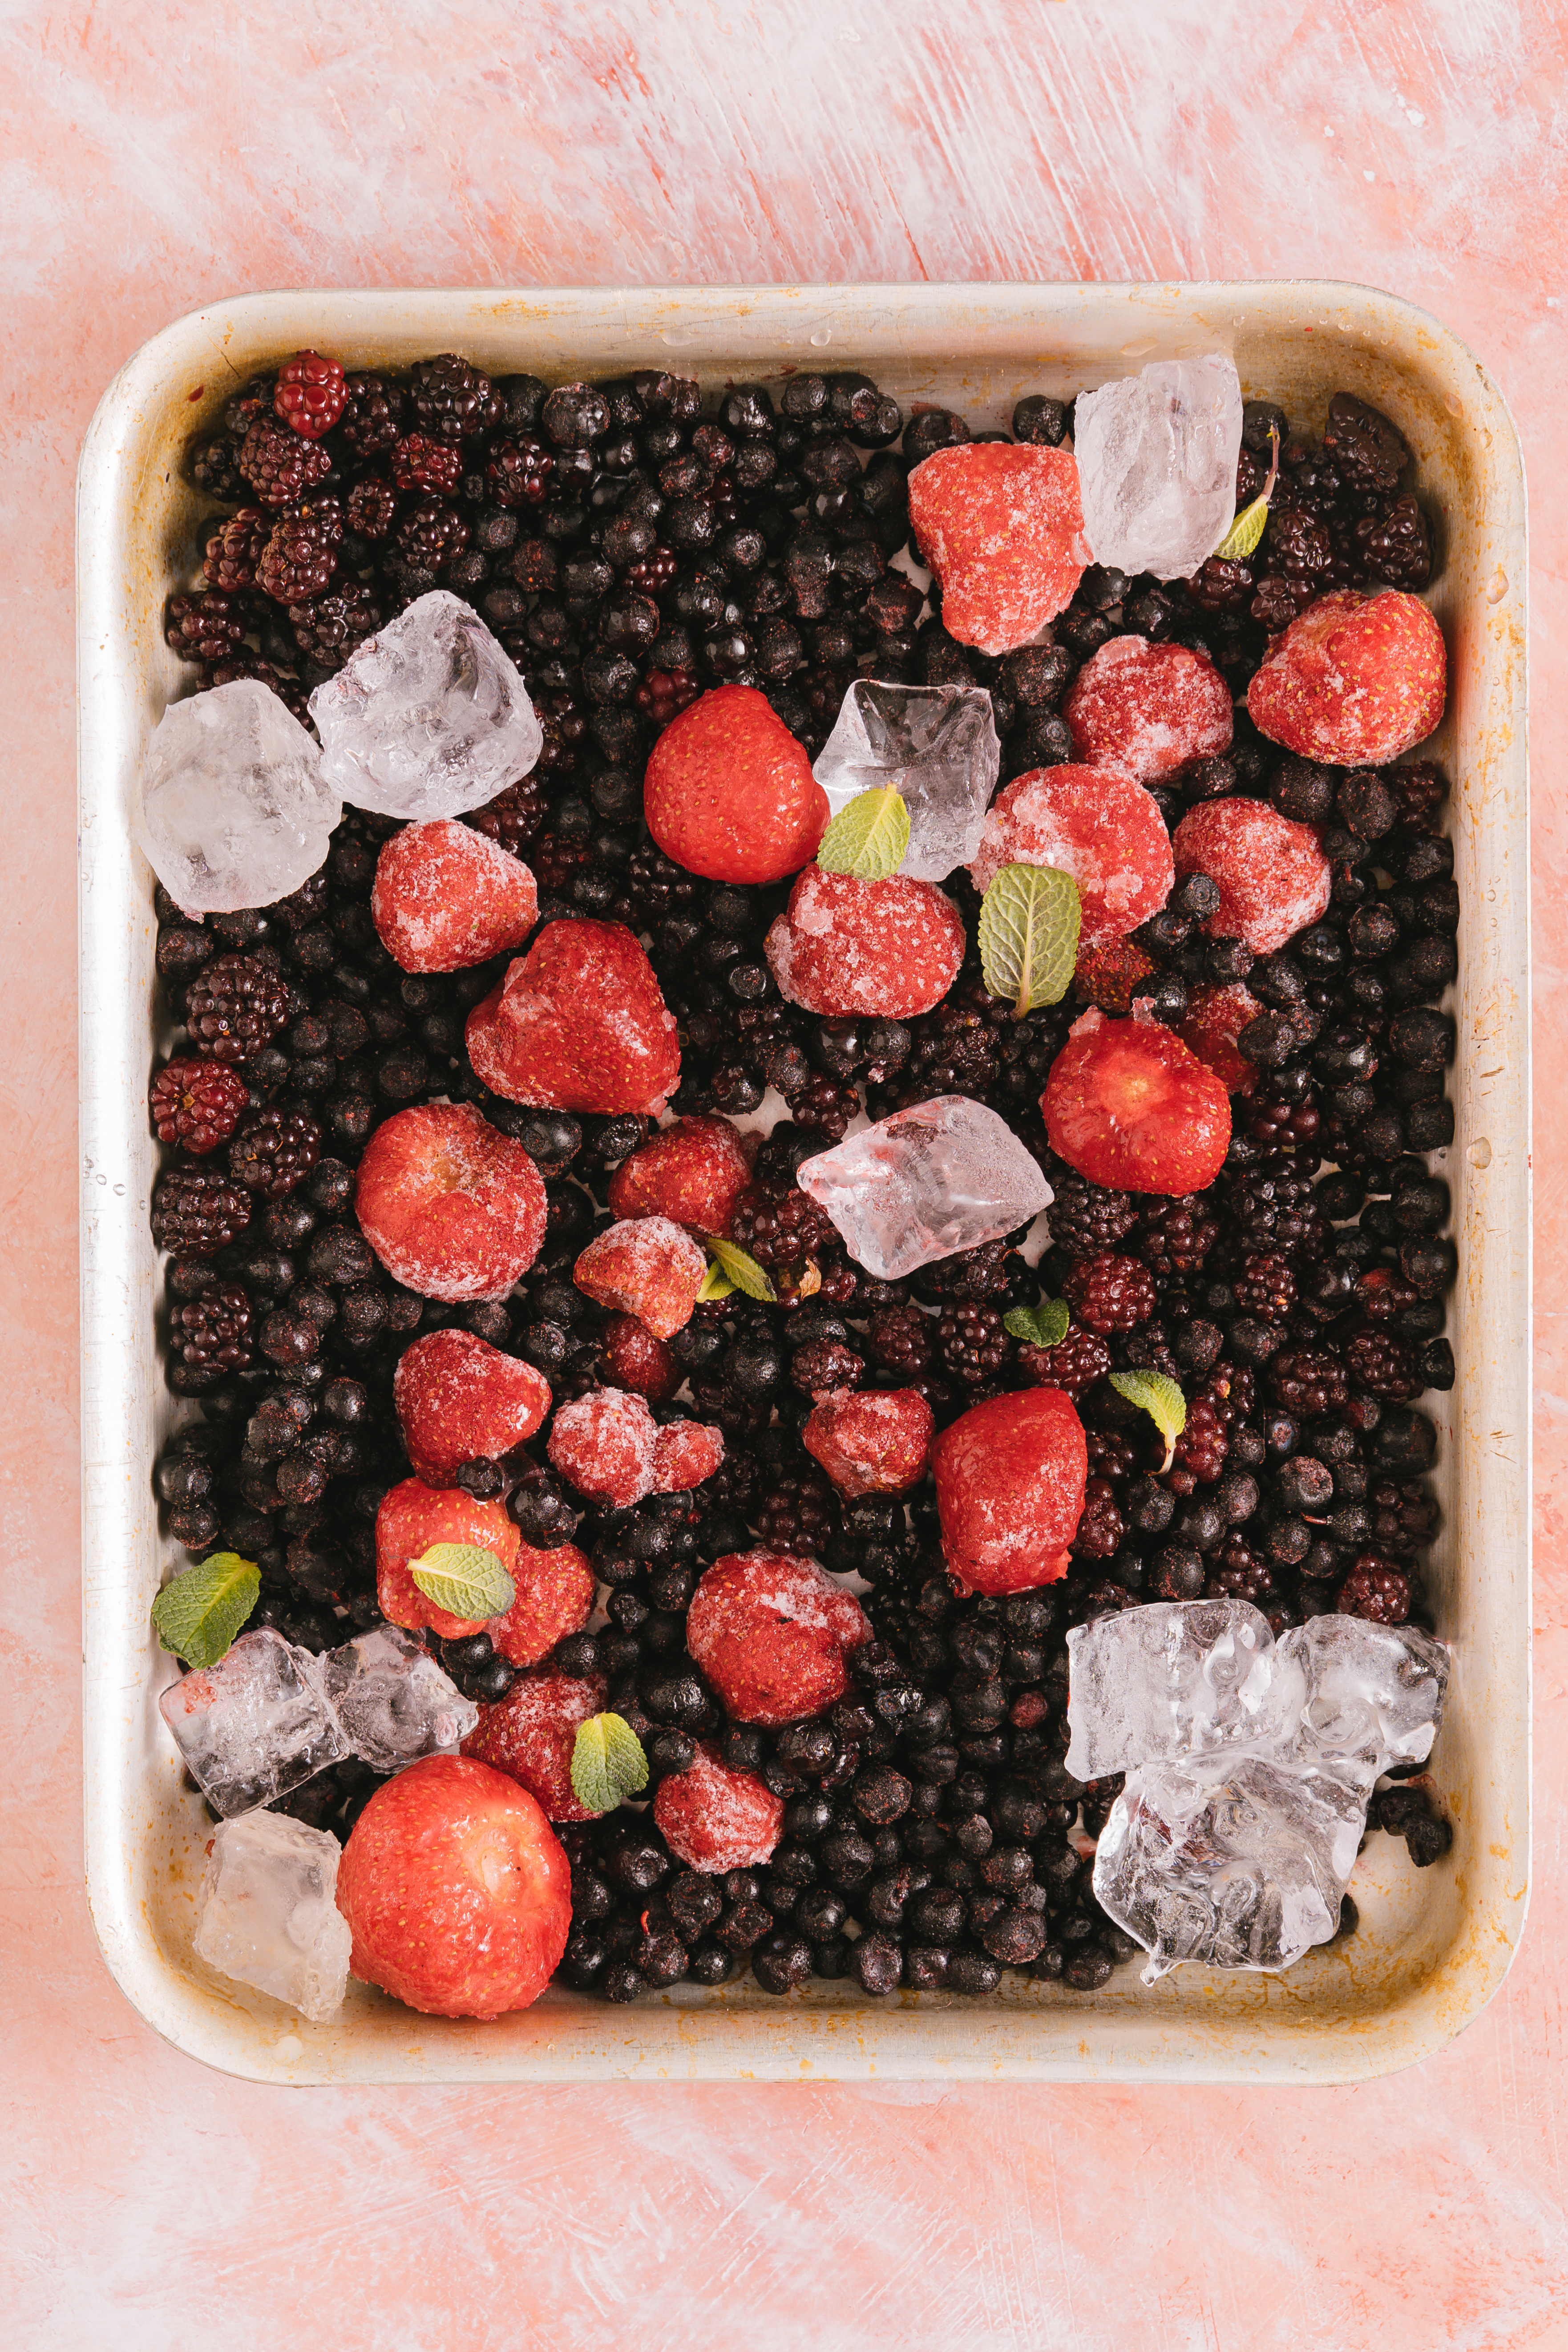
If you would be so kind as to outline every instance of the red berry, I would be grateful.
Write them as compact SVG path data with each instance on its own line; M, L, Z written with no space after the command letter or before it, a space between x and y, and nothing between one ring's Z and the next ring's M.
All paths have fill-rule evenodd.
M782 1724L817 1713L843 1696L849 1685L845 1654L870 1639L872 1629L858 1601L813 1561L760 1549L720 1559L703 1574L687 1615L687 1646L732 1717L743 1723Z
M571 1874L566 1856L536 1801L507 1776L463 1757L432 1756L421 1759L375 1790L353 1828L339 1866L336 1904L353 1929L352 1971L420 2012L489 2019L530 2005L544 1989L563 1955L571 1926Z
M1360 1617L1374 1623L1395 1624L1407 1622L1413 1595L1411 1580L1395 1559L1370 1551L1360 1554L1336 1596L1335 1612Z
M729 1121L721 1118L691 1116L658 1131L621 1163L609 1181L608 1205L617 1218L660 1216L705 1234L727 1235L734 1205L751 1180L751 1159L744 1141Z
M706 1254L681 1227L660 1216L622 1221L599 1233L577 1258L574 1271L575 1285L598 1304L635 1315L657 1339L668 1339L688 1323L709 1266Z
M874 1017L903 1020L929 1011L946 994L959 971L965 947L964 922L952 901L933 885L897 876L871 882L813 866L804 870L793 887L786 911L774 920L764 941L767 957L782 995L808 1013L829 1018Z
M982 443L941 449L912 469L908 485L910 519L918 546L942 587L942 624L954 638L988 655L999 655L1029 643L1070 601L1088 560L1077 467L1070 451L1045 446Z
M153 1125L161 1142L179 1143L198 1156L210 1152L230 1138L248 1103L249 1090L243 1077L230 1065L193 1056L171 1058L153 1081L149 1098Z
M632 933L622 925L565 919L550 924L469 1017L465 1036L475 1073L497 1093L515 1102L576 1112L658 1114L679 1082L680 1063L677 1030L647 956Z
M721 1467L724 1455L724 1441L721 1430L715 1426L681 1420L661 1427L655 1441L652 1464L653 1491L662 1493L685 1493L700 1486Z
M464 1638L489 1628L485 1621L468 1620L440 1608L413 1582L412 1566L435 1546L444 1544L473 1546L494 1554L509 1575L514 1575L520 1543L518 1531L500 1501L481 1501L456 1488L436 1490L412 1477L389 1489L376 1514L377 1599L386 1621L414 1632L428 1626L444 1639Z
M1078 885L1081 905L1081 940L1091 947L1123 938L1165 905L1174 880L1170 837L1156 802L1131 775L1113 769L1067 764L1031 772L1008 782L992 805L978 853L968 871L982 894L1004 865L1014 863L1053 867L1069 874Z
M1275 640L1247 689L1247 710L1261 734L1290 751L1319 762L1371 767L1392 761L1425 739L1439 724L1446 705L1447 659L1443 634L1430 611L1414 594L1390 590L1370 594L1345 589L1318 599Z
M801 1433L803 1446L818 1461L841 1493L852 1498L872 1493L900 1494L918 1484L926 1472L934 1422L930 1403L915 1390L860 1392L841 1389L831 1392L813 1410Z
M687 1867L708 1874L762 1867L771 1858L783 1832L784 1805L755 1775L726 1767L714 1746L701 1742L689 1769L662 1779L653 1800L654 1821L670 1850Z
M938 1436L931 1451L943 1549L950 1570L962 1589L996 1594L1029 1589L1063 1578L1083 1507L1088 1465L1085 1433L1072 1403L1060 1389L1040 1388L992 1398L971 1408Z
M1105 1187L1176 1194L1200 1191L1216 1178L1230 1143L1230 1107L1225 1085L1172 1032L1152 1019L1109 1020L1093 1010L1074 1024L1068 1041L1051 1066L1041 1105L1051 1148L1079 1173Z
M658 848L687 870L717 880L752 885L781 880L812 858L829 818L827 799L812 774L809 756L755 688L727 685L708 692L665 727L648 760L644 782L644 815Z
M273 403L275 413L285 420L298 435L311 440L319 439L340 420L347 403L343 369L340 362L307 351L299 352L280 368Z
M394 1402L411 1464L418 1476L434 1487L449 1485L456 1471L466 1463L500 1456L536 1433L550 1409L552 1395L546 1381L532 1366L460 1329L447 1328L419 1339L401 1356L394 1379Z
M403 971L425 973L463 969L520 946L539 918L537 889L530 869L483 833L451 819L410 824L385 843L379 856L369 904L380 940Z
M1101 1337L1135 1328L1153 1316L1157 1301L1156 1286L1148 1269L1137 1259L1109 1252L1074 1262L1063 1278L1063 1291L1079 1322Z
M1240 938L1258 954L1271 953L1324 914L1330 903L1332 873L1312 827L1284 817L1266 803L1237 795L1201 803L1183 816L1173 836L1177 874L1204 873L1220 888L1220 907L1203 927L1211 936Z
M668 1401L681 1385L686 1374L664 1342L655 1338L637 1317L618 1312L610 1317L600 1336L601 1357L605 1373L613 1385L656 1402Z
M617 1507L629 1507L654 1490L654 1450L658 1429L642 1396L604 1387L561 1407L555 1414L548 1443L549 1460L581 1493Z
M1123 939L1101 945L1080 945L1075 969L1075 991L1079 1001L1095 1005L1107 1013L1124 1015L1131 1011L1133 990L1155 970L1153 960L1131 940Z
M1124 635L1100 646L1081 670L1062 709L1079 759L1120 769L1142 781L1166 777L1189 761L1224 752L1232 740L1232 691L1205 656L1178 645Z
M504 1297L537 1255L546 1229L544 1184L523 1146L491 1128L471 1106L433 1102L397 1113L374 1131L360 1163L355 1199L356 1213L368 1243L395 1279L426 1297L450 1301Z
M1193 990L1179 1033L1186 1045L1224 1082L1229 1093L1250 1096L1257 1082L1258 1068L1237 1050L1235 1041L1244 1028L1263 1013L1265 1007L1239 982L1222 987L1201 986Z
M598 1676L577 1678L547 1675L521 1676L500 1703L481 1706L479 1725L462 1743L462 1752L505 1774L525 1790L552 1822L581 1822L594 1817L577 1800L571 1782L571 1763L580 1724L605 1709L607 1685Z
M597 1587L595 1572L585 1555L572 1544L542 1550L521 1541L512 1570L517 1593L510 1608L482 1626L499 1654L516 1666L530 1667L547 1657L558 1643L584 1627L593 1611Z

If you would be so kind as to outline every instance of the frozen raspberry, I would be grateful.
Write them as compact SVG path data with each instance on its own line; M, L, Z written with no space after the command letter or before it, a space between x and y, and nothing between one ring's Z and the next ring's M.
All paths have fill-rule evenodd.
M580 1822L594 1818L576 1798L571 1781L571 1763L580 1725L605 1709L607 1691L603 1678L543 1675L521 1676L498 1704L481 1706L479 1723L462 1743L462 1752L509 1776L532 1797L551 1822Z
M1110 1020L1091 1010L1072 1025L1068 1043L1052 1065L1041 1103L1050 1146L1071 1167L1098 1184L1133 1191L1182 1194L1201 1190L1214 1181L1224 1162L1231 1134L1229 1099L1223 1083L1173 1033L1152 1019Z
M1446 704L1447 660L1443 634L1430 611L1414 594L1390 590L1368 594L1343 589L1319 599L1275 641L1247 689L1247 710L1260 733L1304 759L1352 767L1374 766L1392 761L1425 739L1440 722Z
M1062 709L1079 760L1119 769L1143 782L1161 780L1195 759L1212 757L1226 750L1232 741L1232 698L1230 688L1206 656L1175 643L1152 643L1140 635L1113 637L1095 652L1080 672Z
M340 362L308 351L300 352L280 367L273 401L274 410L299 435L311 441L318 440L337 424L347 404L343 370Z
M818 1713L843 1696L849 1685L845 1655L873 1637L871 1626L855 1598L811 1560L760 1549L721 1558L703 1574L686 1619L688 1648L732 1717L742 1723L783 1724Z
M925 1398L914 1390L860 1392L847 1389L831 1391L816 1404L801 1432L801 1443L827 1473L841 1494L852 1498L873 1493L900 1494L919 1483L926 1472L934 1423L931 1409Z
M518 1667L531 1667L545 1658L562 1640L584 1628L592 1613L598 1584L587 1558L573 1544L542 1550L520 1541L512 1570L517 1593L510 1609L483 1625L497 1654Z
M600 1351L605 1372L613 1386L634 1391L653 1402L668 1401L681 1385L686 1374L668 1347L657 1339L636 1316L617 1313L611 1316L600 1334Z
M465 1037L476 1074L497 1093L515 1102L582 1113L636 1112L658 1116L679 1082L680 1064L677 1028L646 954L632 933L622 925L563 919L551 924L469 1016Z
M795 881L787 908L768 930L764 950L781 992L788 1002L821 1017L906 1019L929 1011L946 994L959 971L966 946L963 920L952 902L931 884L899 876L866 882L812 865Z
M1072 1403L1060 1389L1039 1388L990 1399L973 1406L938 1436L931 1450L943 1549L949 1569L962 1590L997 1593L1027 1590L1064 1577L1083 1507L1088 1465L1084 1430Z
M751 1159L742 1138L726 1118L692 1115L658 1132L620 1164L608 1184L607 1202L616 1218L663 1217L704 1234L726 1236L736 1202L751 1181Z
M399 490L416 489L426 494L448 497L455 495L463 471L464 455L459 446L437 442L423 435L412 434L400 438L390 453L393 478Z
M353 1827L338 1870L336 1904L353 1929L351 1971L418 2011L489 2020L530 2005L544 1989L564 1952L571 1924L571 1873L567 1858L537 1802L509 1777L463 1757L426 1756L376 1790Z
M1178 876L1200 873L1213 880L1220 891L1220 907L1203 927L1213 937L1240 938L1257 954L1271 953L1324 914L1330 903L1332 873L1312 827L1284 817L1266 803L1238 795L1198 804L1182 818L1172 836Z
M515 1575L520 1542L517 1529L500 1501L480 1501L456 1488L435 1490L416 1477L393 1486L382 1501L375 1518L377 1600L386 1621L415 1632L428 1626L444 1639L463 1638L489 1629L484 1621L467 1620L440 1608L414 1583L411 1566L438 1544L474 1546L493 1554L509 1575Z
M549 1383L534 1368L468 1332L450 1328L430 1333L409 1348L398 1360L392 1393L409 1461L419 1477L433 1486L447 1486L464 1463L499 1457L536 1433L551 1407Z
M1157 1301L1155 1284L1149 1271L1139 1260L1112 1253L1107 1253L1072 1264L1063 1279L1063 1291L1079 1322L1101 1337L1135 1328L1153 1316Z
M808 754L755 688L726 685L709 691L664 729L647 763L643 813L656 845L666 856L689 871L714 879L749 885L777 881L795 872L814 856L828 820L827 798L814 778Z
M1110 1350L1100 1335L1075 1326L1056 1346L1045 1349L1026 1342L1018 1348L1019 1366L1036 1385L1061 1389L1076 1402L1111 1370Z
M597 1234L577 1258L573 1275L577 1286L600 1305L635 1315L657 1339L668 1339L689 1321L708 1267L707 1255L684 1229L666 1218L654 1216L619 1222Z
M1222 987L1198 987L1192 992L1179 1034L1190 1049L1222 1080L1229 1093L1250 1096L1258 1081L1258 1066L1239 1052L1235 1042L1242 1030L1263 1013L1265 1007L1239 982Z
M1011 863L1053 867L1069 874L1078 885L1081 905L1081 940L1091 947L1121 939L1164 906L1175 879L1170 839L1160 808L1140 783L1117 769L1067 765L1030 772L1008 783L992 804L978 853L968 869L976 889L983 893L1003 866Z
M366 1239L394 1278L424 1296L451 1301L504 1297L537 1255L545 1234L546 1202L540 1173L522 1146L491 1128L471 1106L434 1102L398 1112L374 1131L359 1166L354 1208Z
M626 1508L654 1492L654 1455L658 1429L642 1396L605 1387L558 1408L551 1431L547 1447L552 1465L583 1494L616 1507Z
M1123 939L1099 945L1085 945L1081 940L1074 974L1077 999L1110 1014L1125 1015L1130 1013L1134 990L1156 970L1152 959L1131 940Z
M1386 1624L1403 1623L1408 1619L1413 1594L1411 1581L1397 1561L1371 1550L1358 1556L1335 1598L1335 1612L1361 1617L1371 1622Z
M191 1056L171 1058L154 1079L149 1098L153 1122L160 1140L167 1144L180 1143L197 1157L212 1151L231 1136L248 1102L248 1087L237 1072L226 1064Z
M673 1854L689 1868L709 1874L763 1867L771 1857L783 1833L784 1805L753 1774L727 1768L712 1745L700 1742L691 1767L661 1780L653 1802L654 1822Z
M480 831L449 819L408 825L385 843L379 856L369 904L380 940L403 971L425 973L463 969L520 946L538 919L538 898L534 879L528 867Z
M984 443L941 449L914 467L908 479L909 513L919 549L942 586L942 624L952 637L994 656L1026 645L1070 602L1088 560L1076 462L1069 451L1046 446Z

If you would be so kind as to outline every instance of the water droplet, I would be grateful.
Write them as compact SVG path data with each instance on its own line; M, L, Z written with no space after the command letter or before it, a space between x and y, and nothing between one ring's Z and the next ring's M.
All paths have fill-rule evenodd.
M1445 406L1448 414L1457 418L1462 417L1464 411L1462 403L1454 393L1449 393L1445 399Z
M816 348L823 348L830 344L832 338L832 330L824 326L813 331L809 339L811 345Z
M1472 1141L1467 1148L1467 1160L1478 1169L1484 1169L1490 1165L1492 1158L1492 1148L1488 1138L1480 1137Z
M1489 604L1496 604L1508 593L1509 583L1507 574L1500 565L1496 570L1488 584L1486 592L1487 600Z

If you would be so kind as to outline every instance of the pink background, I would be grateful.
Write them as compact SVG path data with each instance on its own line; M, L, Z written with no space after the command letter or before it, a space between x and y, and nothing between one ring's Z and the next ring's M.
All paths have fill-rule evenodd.
M1561 805L1565 541L1560 277L1565 22L1553 0L405 0L387 10L336 0L0 5L0 219L5 225L5 878L3 927L8 1051L0 1066L5 1667L11 1764L3 1861L7 2114L0 2286L13 2343L184 2352L260 2344L448 2352L448 2347L887 2347L1213 2352L1568 2345L1562 2106L1564 1730L1563 1187L1550 1147L1538 1197L1537 1889L1521 1958L1493 2008L1445 2055L1382 2084L1324 2092L788 2086L279 2093L207 2074L153 2038L99 1961L81 1895L77 1549L71 515L78 446L109 376L144 337L213 296L289 285L1323 276L1372 281L1429 307L1482 355L1514 407L1533 480L1539 1101L1549 1148L1566 1100L1559 947L1568 844Z

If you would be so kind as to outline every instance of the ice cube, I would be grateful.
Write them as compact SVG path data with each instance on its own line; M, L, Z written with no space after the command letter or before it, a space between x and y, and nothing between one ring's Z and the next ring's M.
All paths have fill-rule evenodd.
M399 1628L384 1624L358 1636L322 1657L325 1691L356 1754L379 1772L391 1772L428 1754L453 1750L479 1721L479 1707L464 1696L417 1640Z
M1078 398L1074 412L1074 434L1086 536L1097 562L1133 574L1150 571L1162 580L1191 577L1224 538L1233 519L1243 404L1237 371L1230 358L1216 354L1196 360L1158 362Z
M1351 1615L1319 1616L1284 1633L1275 1652L1275 1712L1280 1716L1281 1752L1319 1766L1370 1793L1378 1775L1394 1764L1420 1763L1430 1754L1446 1695L1449 1664L1446 1648L1415 1626L1378 1624Z
M1196 1754L1254 1739L1268 1727L1274 1643L1267 1621L1256 1608L1237 1599L1144 1605L1111 1614L1068 1631L1070 1743L1065 1761L1068 1773L1088 1781L1161 1759Z
M188 1768L216 1812L230 1818L273 1801L351 1752L349 1741L323 1692L319 1661L269 1628L241 1634L217 1665L186 1675L162 1693L159 1706Z
M1055 1197L1037 1161L997 1113L962 1095L932 1097L873 1125L798 1166L797 1181L833 1221L851 1258L879 1279L895 1280L929 1263L971 1249L1028 1223Z
M363 643L340 671L315 689L309 706L322 740L322 771L331 784L355 806L413 822L453 817L485 803L533 768L542 745L542 730L521 674L479 615L458 597L438 589L418 598L384 628Z
M978 853L984 817L999 775L1000 751L988 690L951 685L922 688L858 678L850 684L831 733L813 768L835 816L860 793L893 785L909 807L910 843L899 872L912 878L938 882Z
M335 1888L341 1849L334 1836L279 1814L259 1810L220 1824L215 1834L199 1895L195 1948L197 1956L223 1975L283 2000L316 2022L327 2019L341 2006L346 1986L352 1941L350 1925L336 1907Z
M321 866L342 807L324 777L320 748L275 693L260 681L245 678L168 705L152 736L140 773L133 818L133 831L160 881L183 908L193 913L226 911L273 903L300 887Z
M1229 1969L1268 1970L1284 1969L1336 1931L1342 1900L1364 1827L1365 1802L1352 1787L1310 1766L1242 1750L1152 1762L1130 1773L1097 1843L1093 1893L1107 1914L1152 1954L1142 1979L1151 1984L1183 1959Z

